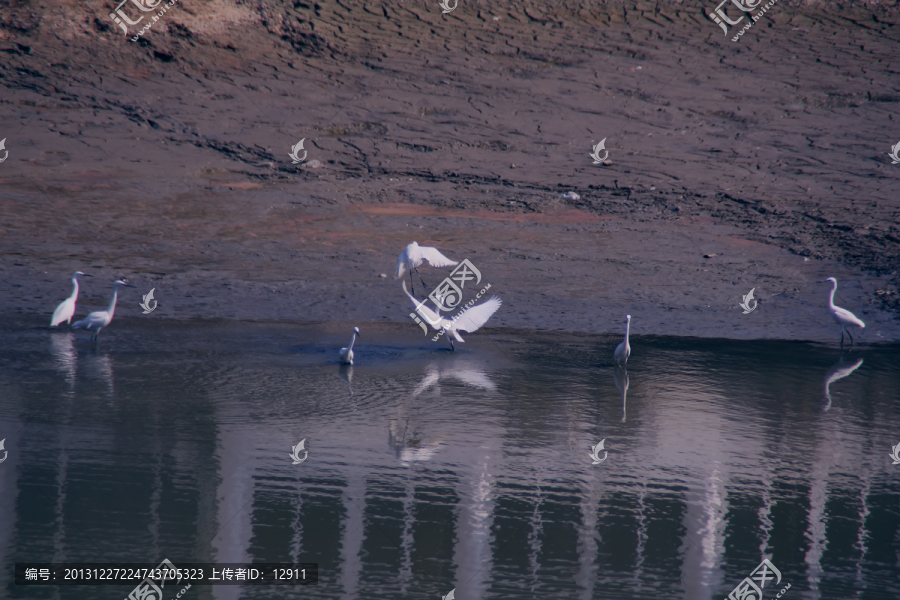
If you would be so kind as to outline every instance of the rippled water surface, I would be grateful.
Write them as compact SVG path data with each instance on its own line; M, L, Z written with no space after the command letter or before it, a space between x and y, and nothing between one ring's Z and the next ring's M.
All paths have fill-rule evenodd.
M455 588L458 600L489 598L723 599L767 557L783 578L764 587L764 599L790 583L785 599L898 599L900 594L900 471L888 455L900 439L900 346L869 346L842 352L835 346L636 337L626 376L611 364L617 338L481 331L454 353L398 328L363 328L355 367L340 367L336 350L349 339L347 326L187 325L138 328L123 322L109 328L97 348L84 338L25 325L0 331L0 434L10 455L0 466L1 597L122 600L134 586L22 587L11 582L14 562L317 562L321 582L315 587L194 586L182 598L385 598L439 598ZM295 466L290 449L304 438L308 459ZM603 439L607 460L594 465L589 451Z

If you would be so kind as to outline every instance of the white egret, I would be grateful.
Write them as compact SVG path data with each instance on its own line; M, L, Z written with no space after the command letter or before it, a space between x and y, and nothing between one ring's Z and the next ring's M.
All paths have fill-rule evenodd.
M345 347L340 349L340 359L343 364L347 364L352 365L354 356L353 349L357 336L361 335L358 327L355 327L354 330L349 347Z
M85 329L95 332L91 340L97 340L101 330L110 324L114 315L118 291L119 287L127 287L134 288L135 286L128 284L126 277L114 282L114 292L107 310L91 312L85 319L75 322L72 326L73 329Z
M416 309L435 330L442 330L451 345L451 349L456 350L453 341L464 342L463 338L459 335L459 331L472 332L476 331L484 325L487 321L500 307L502 303L501 299L495 296L480 304L470 307L451 320L444 318L416 300L405 287L405 280L402 284L404 291L414 304Z
M624 366L629 358L631 349L629 343L629 336L631 315L626 315L626 332L624 341L617 346L614 353L616 364Z
M820 283L833 282L833 287L829 297L828 308L835 321L841 326L841 349L843 345L844 332L850 339L852 348L853 339L847 327L850 326L856 326L861 328L865 328L865 324L851 312L843 308L834 305L834 298L837 288L837 282L834 277L830 277L825 280L818 282Z
M75 311L76 302L79 291L79 285L78 280L80 276L92 277L80 271L76 271L73 275L72 279L73 289L71 296L58 305L52 316L51 323L51 327L55 327L59 325L64 321L70 324Z
M434 247L426 247L420 246L414 241L407 246L403 252L399 255L397 263L397 272L395 279L401 278L406 272L410 273L411 286L414 293L414 287L412 281L412 271L415 271L420 278L424 288L425 284L416 268L424 261L434 267L444 267L457 265L458 261L452 260L445 256Z

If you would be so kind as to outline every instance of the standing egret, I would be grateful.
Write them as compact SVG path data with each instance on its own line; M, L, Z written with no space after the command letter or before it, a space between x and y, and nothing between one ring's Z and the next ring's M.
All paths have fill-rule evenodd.
M614 353L615 360L618 366L619 365L625 366L630 355L631 349L629 343L629 336L631 315L626 315L626 332L624 341L617 346Z
M94 334L91 340L97 340L101 330L110 324L114 315L118 291L119 287L127 287L134 288L135 286L128 284L126 277L114 282L114 292L107 310L91 312L85 319L75 322L72 326L73 329L82 329L93 330Z
M343 364L347 364L352 365L354 356L352 349L357 337L360 333L359 328L355 326L354 330L349 347L345 347L340 349L340 359Z
M412 280L412 271L415 271L420 277L423 287L426 287L424 281L416 269L424 261L434 267L443 267L457 265L458 261L452 260L445 256L434 247L426 247L420 246L414 241L399 255L397 263L397 272L395 279L401 278L407 272L409 271L412 291L414 292L414 288Z
M841 326L841 349L843 346L843 339L845 331L850 339L850 345L853 346L853 338L846 326L856 326L861 328L865 328L865 324L851 312L843 308L834 305L834 298L837 288L837 282L834 277L830 277L825 280L818 282L820 283L833 282L833 287L829 297L828 308L835 321Z
M75 311L76 302L79 290L78 280L82 276L92 277L80 271L76 271L72 277L73 291L70 297L60 303L54 312L51 321L51 327L55 327L59 325L64 321L70 324Z
M451 320L444 318L416 300L405 287L405 280L402 284L405 293L411 299L415 306L415 310L421 314L432 326L436 330L442 331L450 343L451 349L455 351L453 340L464 342L463 338L459 335L459 331L474 332L484 325L487 321L499 308L502 302L500 298L495 296L480 304L468 308Z

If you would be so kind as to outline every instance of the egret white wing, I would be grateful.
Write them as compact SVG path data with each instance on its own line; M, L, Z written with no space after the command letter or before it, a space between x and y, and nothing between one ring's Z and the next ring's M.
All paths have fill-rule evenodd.
M441 329L444 325L448 321L430 309L424 303L421 303L413 296L408 292L405 285L405 280L402 284L404 291L416 307L416 311L420 313L420 315L424 317L435 330Z
M413 257L418 264L423 260L427 261L432 267L443 267L457 265L458 261L452 260L445 256L434 247L420 247L417 249L419 250L418 255Z
M481 328L500 307L502 302L499 297L495 296L485 302L474 306L464 311L455 322L454 329L469 332L473 332Z
M96 327L105 327L109 321L107 311L97 311L91 313L84 319L75 323L72 327L76 329L82 328L89 329Z
M839 307L834 307L834 311L835 315L839 320L843 320L856 325L864 329L865 324L850 311Z
M74 302L71 302L67 299L61 303L53 313L51 321L51 326L54 327L58 325L64 321L71 320L71 318L74 313Z

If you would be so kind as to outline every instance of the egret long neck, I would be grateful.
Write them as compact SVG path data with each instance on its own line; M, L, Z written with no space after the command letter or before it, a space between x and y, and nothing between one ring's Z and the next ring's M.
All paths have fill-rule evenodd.
M352 350L353 346L354 346L357 335L354 331L353 337L352 335L350 346L349 344L348 350Z
M835 308L834 302L833 302L837 287L837 283L835 280L833 283L833 288L831 291L829 298L829 307L831 308Z
M79 286L77 277L73 277L72 279L73 287L73 291L70 297L70 299L76 299L79 291Z
M118 286L114 287L114 293L112 297L111 301L108 307L108 312L111 320L114 315L115 308L117 300Z
M625 340L627 346L629 340L630 324L630 318L627 322L626 329L626 333Z

